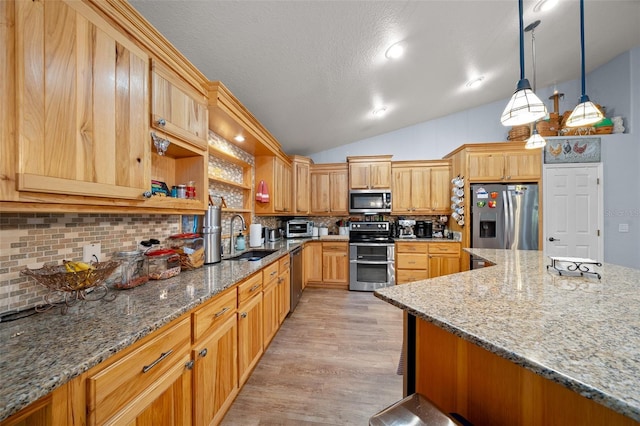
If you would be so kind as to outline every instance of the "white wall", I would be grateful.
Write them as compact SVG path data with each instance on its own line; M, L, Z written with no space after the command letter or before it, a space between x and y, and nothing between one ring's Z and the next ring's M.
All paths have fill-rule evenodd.
M640 45L589 73L587 77L587 93L593 101L604 106L608 116L623 116L627 134L619 135L605 135L602 139L602 160L604 164L605 240L605 261L640 269L640 129ZM314 163L344 162L349 155L365 155L392 154L395 161L421 159L439 159L463 144L502 141L506 140L508 129L500 124L499 117L508 99L496 102L363 140L311 155ZM580 79L536 90L537 94L551 109L553 105L548 99L556 89L565 95L559 106L560 113L573 108L578 102L581 92ZM618 233L619 223L629 223L629 233Z

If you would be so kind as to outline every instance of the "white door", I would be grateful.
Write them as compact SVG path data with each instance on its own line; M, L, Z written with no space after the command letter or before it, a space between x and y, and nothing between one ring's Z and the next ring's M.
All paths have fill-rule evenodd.
M543 229L544 253L549 256L563 256L588 258L603 262L603 208L602 179L602 163L582 163L580 164L557 164L544 166L544 225Z

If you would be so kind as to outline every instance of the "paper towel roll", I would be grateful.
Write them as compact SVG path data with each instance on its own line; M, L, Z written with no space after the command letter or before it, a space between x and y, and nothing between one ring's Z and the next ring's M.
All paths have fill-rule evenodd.
M262 245L262 225L260 224L251 224L250 227L250 247L258 247Z

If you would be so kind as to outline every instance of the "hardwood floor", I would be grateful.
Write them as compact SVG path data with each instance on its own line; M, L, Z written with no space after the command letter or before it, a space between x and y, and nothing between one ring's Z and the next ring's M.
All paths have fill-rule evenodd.
M328 289L306 288L295 312L286 320L223 420L223 425L367 425L369 417L402 398L402 376L396 374L402 343L402 311L378 299L371 293Z

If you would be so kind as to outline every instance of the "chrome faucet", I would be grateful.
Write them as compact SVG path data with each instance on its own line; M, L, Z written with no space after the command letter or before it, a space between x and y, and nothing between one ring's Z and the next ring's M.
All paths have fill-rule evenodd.
M230 238L229 236L230 242L230 249L229 253L232 258L235 253L235 247L233 243L233 238L234 234L233 231L233 227L234 219L239 218L241 222L241 231L246 229L246 224L244 218L240 214L236 214L231 217L230 222Z

